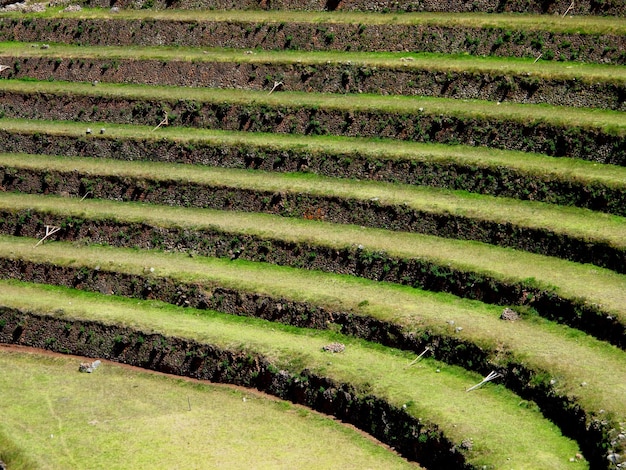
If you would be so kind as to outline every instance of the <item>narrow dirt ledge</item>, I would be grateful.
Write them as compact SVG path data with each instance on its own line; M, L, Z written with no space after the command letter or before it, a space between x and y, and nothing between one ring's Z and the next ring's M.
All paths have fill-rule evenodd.
M626 187L613 187L596 182L584 182L543 174L529 174L502 166L483 167L455 162L420 161L404 158L379 158L359 153L341 153L255 146L250 144L224 145L196 140L185 143L171 139L127 139L105 134L82 138L66 135L18 132L0 129L0 142L5 152L108 158L123 160L197 164L216 167L257 169L266 171L315 173L323 176L382 181L468 191L483 194L581 207L626 217Z
M430 52L438 53L530 57L543 59L621 64L626 63L626 36L610 34L594 35L540 31L533 32L495 28L449 27L433 25L310 23L234 22L158 20L124 20L113 17L106 19L44 18L7 18L0 21L0 33L5 41L68 43L80 45L98 45L185 46L248 49L258 48L276 50L284 49L303 50Z
M356 137L390 138L409 141L480 146L547 154L552 156L578 158L599 163L626 166L626 140L622 135L605 132L596 128L562 126L530 119L526 122L488 118L480 118L418 112L353 110L297 106L272 106L252 101L246 105L227 101L203 102L178 99L167 100L133 99L94 96L1 91L0 113L5 117L27 119L94 121L155 126L163 120L164 111L168 112L170 125L238 131L310 135L333 135Z
M621 16L626 14L626 5L617 0L601 1L587 0L577 1L573 9L569 0L532 0L528 1L516 0L480 0L476 1L432 0L400 0L396 1L366 0L245 0L241 1L225 0L212 0L209 7L213 9L243 9L333 11L347 10L353 11L400 12L426 11L433 12L483 12L492 13L509 12L562 15L566 12L577 15L602 15ZM163 9L167 8L186 9L209 8L206 4L197 0L119 0L112 2L108 0L84 0L78 3L92 7L109 8L114 5L123 8L152 8Z
M555 422L566 434L578 442L590 462L605 462L606 442L619 423L601 420L606 416L596 417L594 413L587 414L574 399L557 394L549 381L550 374L546 371L529 369L523 361L518 361L510 354L502 361L502 351L486 350L466 340L447 334L425 330L417 334L406 333L395 325L346 312L331 311L316 306L213 286L210 293L204 290L205 286L176 284L166 278L148 278L96 271L33 265L21 267L40 282L51 279L55 283L97 292L108 288L127 296L133 296L132 292L142 292L136 297L163 300L174 298L181 304L196 308L216 310L237 315L251 316L305 328L327 329L331 322L341 326L343 333L392 347L413 351L418 355L427 345L438 360L458 365L485 375L494 369L502 374L505 386L525 399L535 401L545 416ZM119 353L109 356L92 349L90 343L101 334L80 334L78 347L74 344L76 335L70 335L66 318L54 319L56 331L50 332L32 324L22 312L0 308L0 342L9 342L83 355L104 357L148 368L154 368L145 362L131 362L126 358L118 359ZM133 341L114 342L112 351L129 351ZM106 336L109 341L113 338L133 338L127 333L112 332ZM403 452L395 445L373 433L377 438ZM217 381L225 381L198 375L185 375ZM25 329L31 332L32 339L26 340ZM185 354L183 348L176 346L177 354ZM158 369L170 373L179 373L174 370ZM365 431L357 422L348 421ZM334 414L328 410L315 408L329 414ZM84 327L81 332L94 330ZM156 353L151 351L150 358L154 358Z
M399 259L382 252L360 249L356 246L339 249L306 243L295 243L260 238L255 236L209 230L200 230L158 227L147 224L131 224L110 220L96 221L73 217L54 216L30 211L0 211L0 217L3 221L0 230L4 234L37 238L41 236L44 224L52 224L62 228L55 236L57 240L85 242L123 247L183 252L205 256L247 260L362 277L370 280L391 282L437 292L443 292L496 305L516 305L526 308L534 308L541 316L575 328L626 350L626 325L600 308L575 299L565 299L550 291L522 282L510 284L485 275L460 270L421 259ZM21 272L14 264L15 260L0 260L4 275L28 281L36 278L19 277L19 273L28 273L26 264ZM179 305L185 305L186 298L172 298L167 301ZM364 339L375 340L369 336Z
M411 63L408 58L397 62L406 66L397 68L355 65L345 63L317 64L287 64L161 60L107 59L87 58L38 58L2 56L3 63L14 65L2 75L8 78L32 78L43 80L128 83L219 88L238 88L270 91L275 81L283 82L282 89L292 91L335 93L368 93L388 95L414 95L515 102L532 104L545 103L554 105L608 109L626 111L626 84L590 82L575 80L538 78L530 73L524 76L471 72L452 72L407 68Z
M348 384L336 383L331 379L315 375L307 370L280 370L264 357L252 351L231 351L181 338L169 337L118 326L49 316L0 307L0 342L23 345L83 356L103 358L148 369L206 380L249 387L300 404L350 423L394 448L407 459L418 462L429 468L449 468L470 469L474 468L466 462L460 447L449 441L435 425L412 417L402 409L394 407L382 399L358 390ZM384 420L389 426L375 426Z
M0 183L5 191L18 191L31 194L53 194L81 198L87 195L92 198L139 202L165 205L267 213L281 216L309 219L439 236L439 237L478 241L504 247L508 247L583 263L593 263L599 266L623 272L626 262L626 251L603 242L585 240L539 228L522 227L511 223L482 220L456 215L423 211L404 205L384 204L377 200L347 199L338 197L298 193L274 192L232 187L212 186L174 180L157 180L124 176L111 176L83 173L77 170L63 172L41 169L12 168L0 165Z

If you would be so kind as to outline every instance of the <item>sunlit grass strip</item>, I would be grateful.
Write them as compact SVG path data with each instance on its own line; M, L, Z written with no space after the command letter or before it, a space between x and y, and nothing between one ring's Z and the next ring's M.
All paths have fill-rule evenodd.
M380 204L401 205L417 210L432 213L445 213L474 219L514 224L525 227L546 229L554 232L598 242L605 242L617 248L626 247L626 218L573 207L557 206L538 202L488 196L456 191L379 182L329 178L310 174L279 173L209 167L193 165L138 161L126 161L81 157L66 157L18 154L0 154L0 164L6 168L46 171L76 171L89 174L89 178L93 179L99 176L122 176L183 184L191 183L216 187L228 187L268 192L297 193L366 201L377 200Z
M84 8L79 12L61 12L63 7L55 7L40 13L31 13L11 12L1 14L5 18L26 17L96 19L113 19L164 20L198 22L220 21L225 22L290 23L388 25L433 26L500 29L595 35L606 34L626 34L626 27L622 18L616 17L588 16L571 16L564 18L558 15L541 15L506 13L493 14L481 13L395 13L389 14L349 11L315 12L276 10L259 11L255 10L204 10L200 13L196 10L128 10L124 9L112 14L108 9L94 9Z
M385 96L369 94L331 94L283 91L269 95L266 91L190 87L103 83L94 88L91 83L79 82L20 80L0 80L0 92L10 92L24 94L47 94L65 96L72 95L107 98L149 100L191 100L201 103L220 103L238 105L322 108L331 110L380 112L453 116L478 119L507 120L525 123L544 123L565 127L577 127L601 130L610 134L621 136L626 134L626 113L609 110L576 108L539 104L498 103L482 100L460 100L445 98L402 96Z
M9 351L0 347L0 392L3 398L3 418L0 426L32 461L29 468L160 468L255 468L270 466L278 460L288 468L340 465L344 468L420 468L407 462L351 429L332 419L249 390L244 391L126 368L104 361L95 374L87 376L77 373L80 358L42 355L32 350ZM11 470L25 468L12 450L17 445L12 445L0 435L0 457ZM69 452L59 442L68 444ZM107 452L93 452L105 448Z
M167 335L188 338L230 349L258 352L279 366L298 373L302 365L314 373L362 388L369 384L372 393L385 399L395 406L407 405L406 411L415 417L437 423L453 442L473 436L475 444L468 458L475 466L490 465L499 468L511 464L518 468L572 468L568 459L577 452L577 446L571 441L562 437L558 429L537 412L519 406L520 398L499 386L483 387L478 395L465 393L466 388L481 380L478 376L451 366L446 366L427 359L417 368L406 368L411 356L401 352L371 346L361 341L341 337L347 348L343 353L334 355L330 364L328 353L322 352L322 347L338 336L312 331L299 331L274 324L178 308L153 302L131 301L98 295L32 286L20 286L3 283L0 303L6 306L40 312L49 312L64 307L64 317L96 321L107 324L117 324ZM295 371L294 358L299 363Z
M599 81L618 84L626 82L626 67L622 66L576 62L536 61L532 58L496 57L481 57L466 55L452 55L428 53L401 52L366 52L310 51L305 52L288 50L273 51L256 49L252 55L246 50L190 47L158 46L78 46L67 44L53 44L49 49L42 49L33 43L9 42L0 42L0 57L14 57L78 59L147 60L178 61L208 63L217 62L232 62L239 63L311 66L332 64L337 65L351 64L357 66L405 70L422 70L484 74L482 73L531 76L538 79L578 80L586 84Z
M366 250L383 252L399 258L432 260L436 264L454 267L462 271L475 272L496 277L506 283L531 282L570 299L582 298L617 313L619 317L626 319L626 277L609 270L482 243L447 239L437 237L308 220L292 219L265 214L148 205L136 203L86 199L82 201L54 196L0 193L0 208L18 211L39 211L53 215L94 220L108 220L151 224L160 227L218 230L226 233L251 235L274 240L299 243L309 243L338 248L352 247L361 244Z
M161 141L165 139L188 144L256 147L260 150L296 150L315 153L330 153L365 156L375 159L404 160L419 162L457 163L482 167L508 167L540 177L603 184L615 188L626 187L626 168L614 165L600 164L584 160L549 156L535 153L459 145L430 144L390 139L357 138L338 136L300 136L288 134L261 133L229 131L183 127L161 127L156 134L151 126L130 125L97 122L88 124L95 128L104 127L108 132L103 135L91 135L91 139L115 140L120 139L140 139L148 141ZM85 138L85 122L13 119L0 119L0 129L13 132Z
M399 258L419 258L468 272L476 272L497 278L506 283L531 282L570 299L582 298L591 304L600 304L609 311L626 320L626 277L609 270L515 250L474 242L445 239L437 237L308 220L287 219L282 217L264 214L147 205L136 203L120 203L111 201L70 199L51 196L0 193L0 207L18 211L35 210L59 215L97 220L111 220L153 224L157 226L196 229L211 229L297 243L309 243L338 248L350 247L360 244L367 250L384 252Z
M505 322L499 319L502 308L441 293L432 293L416 289L340 275L273 266L269 264L199 257L189 259L188 255L105 247L87 247L61 242L33 248L34 242L31 238L0 237L0 256L81 269L107 271L151 277L166 277L182 282L198 283L208 290L220 286L323 306L333 311L353 312L400 325L407 331L419 335L423 328L446 335L457 335L493 352L497 351L504 356L493 359L505 366L511 356L527 364L531 369L548 371L559 380L556 391L575 397L587 411L610 410L626 418L626 404L622 398L626 392L626 352L573 329L544 320ZM579 385L584 382L588 384L583 390ZM154 271L146 275L147 266ZM463 331L454 330L460 326Z

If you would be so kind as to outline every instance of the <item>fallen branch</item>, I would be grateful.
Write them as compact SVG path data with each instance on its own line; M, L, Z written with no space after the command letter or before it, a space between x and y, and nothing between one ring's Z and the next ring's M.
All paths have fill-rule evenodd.
M91 195L91 191L87 191L83 197L82 197L80 201L82 202L90 193Z
M275 81L273 87L268 94L268 95L272 93L278 87L283 85L283 83L282 81L280 82Z
M60 227L46 225L46 232L45 236L41 239L39 241L34 247L36 247L40 245L47 238L60 230Z
M574 0L573 0L570 5L565 12L562 17L565 17L574 6Z
M166 126L169 124L168 119L168 115L167 111L164 111L165 118L151 131L153 132L155 131L162 126Z
M486 383L499 377L502 375L494 371L493 371L479 383L467 389L466 392L469 392L476 389L480 387Z
M533 63L535 63L541 58L543 54L541 52L538 57L535 59Z
M410 367L416 363L421 359L422 359L427 352L430 351L430 347L426 347L424 351L415 358L411 363L406 366L406 368Z

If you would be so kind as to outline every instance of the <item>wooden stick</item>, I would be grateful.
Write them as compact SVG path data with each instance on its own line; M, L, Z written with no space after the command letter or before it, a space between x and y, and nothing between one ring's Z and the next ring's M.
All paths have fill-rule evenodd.
M164 125L168 125L168 115L167 111L164 111L165 118L151 131L153 132L159 128Z
M411 363L406 366L406 368L410 367L419 361L430 349L430 347L426 347L424 351L414 359Z
M502 375L493 371L479 383L467 389L466 392L468 392L476 389L480 387L486 383L499 377Z
M538 57L535 59L533 63L535 63L541 58L543 54L541 52Z
M87 191L83 197L82 197L80 201L82 202L90 193L91 195L91 191Z
M276 88L284 84L282 83L284 82L276 82L275 80L273 87L268 94L268 95L272 93Z
M571 4L570 5L563 15L564 18L574 6L574 0L572 0Z
M45 236L41 239L39 241L34 247L36 247L40 245L47 238L60 230L60 227L46 225L46 232Z

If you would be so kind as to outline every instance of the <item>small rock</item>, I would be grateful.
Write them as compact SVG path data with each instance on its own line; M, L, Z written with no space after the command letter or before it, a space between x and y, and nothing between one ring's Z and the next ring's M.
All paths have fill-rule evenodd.
M117 7L115 6L110 9L111 14L112 13L118 13L120 11L119 7Z
M106 130L105 128L101 128L99 132L100 134L104 134Z
M48 49L50 48L49 44L43 44L41 47L41 49Z
M94 80L93 82L92 80L92 86L96 86L100 83L99 82L98 80Z
M463 327L456 327L455 330L456 333L458 333L462 331L463 329Z
M88 135L92 134L92 130L91 128L87 128L86 130L86 134Z
M101 361L99 360L95 360L97 361L92 362L91 367L92 365L92 369L94 369L94 370L100 366L101 365Z
M93 371L92 364L90 363L81 363L79 366L79 372L88 373L92 373Z
M323 350L329 352L336 353L340 353L344 351L345 350L345 346L344 344L335 342L336 343L331 343L322 347Z
M505 308L502 312L500 319L508 321L516 321L520 319L520 315L516 312L513 310L509 308Z
M62 12L77 12L82 10L82 7L79 5L69 5L69 6L62 10Z

